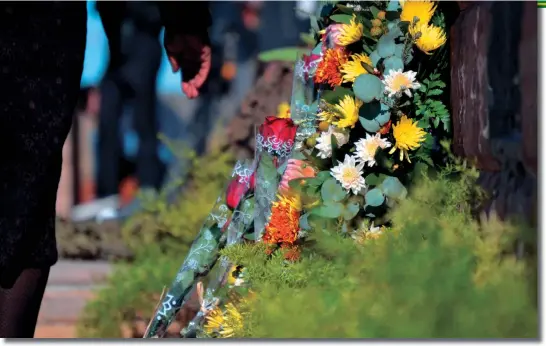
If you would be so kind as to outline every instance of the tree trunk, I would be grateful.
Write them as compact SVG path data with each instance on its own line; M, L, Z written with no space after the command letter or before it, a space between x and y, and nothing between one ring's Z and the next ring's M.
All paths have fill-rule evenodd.
M494 211L502 218L517 215L533 222L536 214L537 127L537 7L535 2L486 2L462 3L464 9L451 29L451 96L453 116L454 148L455 153L473 161L481 171L480 184L492 195L487 211Z

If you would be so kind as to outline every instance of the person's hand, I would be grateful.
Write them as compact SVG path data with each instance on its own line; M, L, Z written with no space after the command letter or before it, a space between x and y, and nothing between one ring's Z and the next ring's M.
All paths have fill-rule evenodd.
M167 55L174 73L182 69L182 91L189 99L196 98L199 94L199 90L205 82L209 74L211 66L211 45L207 34L202 35L190 34L172 34L166 31L164 42Z

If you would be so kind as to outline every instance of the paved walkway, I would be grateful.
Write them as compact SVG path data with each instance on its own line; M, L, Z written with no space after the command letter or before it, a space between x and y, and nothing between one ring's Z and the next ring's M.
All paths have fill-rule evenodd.
M76 322L81 312L87 301L93 297L92 291L98 287L104 280L111 270L111 266L108 262L100 261L77 261L61 260L52 269L42 304L35 336L37 338L76 338L75 329Z

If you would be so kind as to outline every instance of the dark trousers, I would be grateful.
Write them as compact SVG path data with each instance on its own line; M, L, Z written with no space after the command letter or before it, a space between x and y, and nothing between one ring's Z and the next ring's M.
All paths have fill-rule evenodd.
M159 188L161 183L162 173L162 165L157 155L158 141L157 137L158 127L156 113L156 79L161 60L161 48L158 37L135 29L130 37L124 37L123 56L116 56L111 53L110 64L101 88L101 105L99 118L98 173L97 193L99 197L104 197L118 193L119 175L119 161L123 154L122 139L120 133L120 119L127 100L133 99L133 115L132 124L139 138L139 146L136 165L137 175L140 187ZM111 47L110 51L114 53L121 50L117 47ZM118 40L110 40L110 44Z

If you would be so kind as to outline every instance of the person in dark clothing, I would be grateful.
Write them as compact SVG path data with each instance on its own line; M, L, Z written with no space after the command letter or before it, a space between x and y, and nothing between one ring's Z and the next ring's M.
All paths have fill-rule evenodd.
M51 267L58 259L55 236L55 214L56 194L61 172L62 149L71 125L73 113L77 103L86 41L86 2L1 2L0 7L0 133L0 283L0 338L33 337L39 309ZM165 46L174 71L183 68L182 90L190 97L196 97L210 69L210 51L207 29L211 21L207 2L157 2L162 22L166 29Z
M139 138L139 148L136 165L138 178L140 187L146 189L156 189L160 187L162 175L162 166L157 154L158 142L157 138L156 97L156 79L161 60L161 49L159 38L161 28L161 19L158 7L149 2L124 2L100 1L96 5L108 39L110 55L110 63L101 87L101 104L99 116L98 172L97 183L97 194L99 198L109 197L118 193L119 175L119 161L122 156L122 142L120 134L120 119L127 99L133 99L133 127Z

